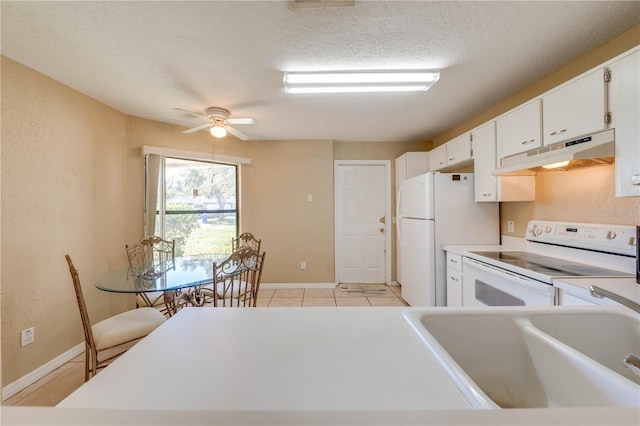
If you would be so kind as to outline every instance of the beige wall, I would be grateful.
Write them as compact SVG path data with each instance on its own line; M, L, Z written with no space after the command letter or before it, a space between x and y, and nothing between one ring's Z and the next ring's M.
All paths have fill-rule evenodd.
M325 283L334 281L333 177L332 141L251 141L251 164L243 167L242 228L262 238L262 246L267 254L263 276L263 283ZM300 270L300 261L307 261L307 270ZM308 202L308 195L312 195L312 202Z
M536 178L536 202L501 203L501 228L504 235L523 237L529 220L533 219L628 225L640 225L640 197L616 198L614 194L614 184L613 166L565 172L541 173ZM555 72L510 98L434 139L434 146L441 145L454 137L474 128L582 73L640 44L640 24L616 38ZM514 233L507 233L507 220L514 220L516 225Z
M71 280L64 256L70 254L78 269L85 288L85 297L93 319L98 321L135 305L132 297L102 293L89 284L108 269L122 264L124 245L131 236L139 233L139 222L131 207L140 203L130 184L134 171L127 165L126 116L9 59L2 57L2 123L1 194L2 199L1 274L2 385L7 385L76 345L82 342L82 329ZM35 326L35 343L20 348L20 330Z

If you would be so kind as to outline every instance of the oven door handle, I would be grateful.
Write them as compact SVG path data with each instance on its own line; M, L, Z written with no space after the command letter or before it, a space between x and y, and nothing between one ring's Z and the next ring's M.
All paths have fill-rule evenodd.
M508 275L511 279L517 280L517 284L522 284L534 290L545 293L550 294L554 288L552 285L541 282L500 268L480 262L474 259L464 257L462 261L471 267L479 269L487 273L495 275ZM463 265L463 274L465 273Z

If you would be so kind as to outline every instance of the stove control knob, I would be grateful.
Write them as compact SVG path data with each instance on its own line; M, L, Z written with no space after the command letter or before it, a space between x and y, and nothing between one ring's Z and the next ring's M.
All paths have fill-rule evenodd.
M616 237L616 233L613 231L607 231L606 236L607 239L611 240L615 238Z
M547 233L550 233L552 229L551 226L547 225L544 230L546 234Z
M535 234L537 235L541 235L543 231L542 230L541 228L536 228L535 230Z

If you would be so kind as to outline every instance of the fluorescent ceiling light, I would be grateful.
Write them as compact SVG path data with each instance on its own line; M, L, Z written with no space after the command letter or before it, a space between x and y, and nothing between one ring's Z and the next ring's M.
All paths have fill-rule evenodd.
M284 83L287 93L351 93L360 92L425 91L433 85L439 78L439 72L427 71L372 71L352 72L343 71L339 72L311 72L307 73L297 72L284 73Z

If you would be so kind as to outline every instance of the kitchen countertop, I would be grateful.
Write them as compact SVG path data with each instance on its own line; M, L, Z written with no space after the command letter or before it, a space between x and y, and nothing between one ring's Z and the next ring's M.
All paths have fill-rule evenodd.
M564 290L571 294L588 300L592 300L596 303L606 305L618 305L618 303L606 298L604 299L594 299L590 294L590 287L594 285L635 302L640 304L640 286L636 281L635 277L627 278L567 278L554 280L553 285Z
M474 410L404 319L402 313L407 310L442 312L442 308L265 308L241 309L185 308L55 407L2 407L2 425L107 424L137 425L212 424L354 425L359 424L399 425L409 424L446 425L482 424L487 425L527 424L546 425L637 425L640 418L637 408L603 407Z
M60 403L58 407L135 409L214 410L391 410L470 409L470 404L410 328L401 315L403 308L275 308L229 309L185 308Z
M502 236L502 244L498 245L495 244L491 245L446 245L442 246L442 250L463 256L473 251L520 251L525 249L526 245L526 240L522 238Z

